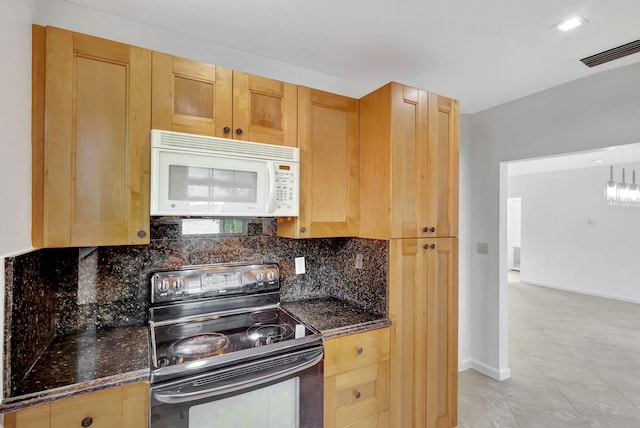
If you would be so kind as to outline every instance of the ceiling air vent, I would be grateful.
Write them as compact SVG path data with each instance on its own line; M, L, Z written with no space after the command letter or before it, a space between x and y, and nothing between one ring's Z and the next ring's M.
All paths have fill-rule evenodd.
M593 67L599 65L624 57L635 53L640 52L640 39L611 49L610 49L582 59L580 61L589 67Z

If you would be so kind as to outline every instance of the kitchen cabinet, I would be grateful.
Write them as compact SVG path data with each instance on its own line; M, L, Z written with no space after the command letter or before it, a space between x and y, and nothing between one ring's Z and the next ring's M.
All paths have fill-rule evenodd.
M459 105L456 100L395 83L390 83L360 99L359 131L359 237L381 239L457 236L458 211Z
M298 87L298 146L301 152L300 207L299 218L278 218L277 235L292 238L344 237L357 235L358 231L358 103L355 99L304 87Z
M389 316L392 322L390 341L390 414L391 426L397 427L432 428L448 428L457 425L457 333L458 311L457 306L458 238L427 238L423 239L390 239L389 292Z
M217 66L177 57L153 51L152 64L152 128L166 130L296 147L297 142L297 86L295 85Z
M325 411L324 424L325 428L354 427L389 427L389 420L389 328L375 330L331 339L325 341L325 361L324 365L325 387Z
M38 405L14 412L6 414L4 422L6 428L61 428L89 426L93 428L148 428L149 388L148 383L140 382L89 393Z
M149 199L151 84L151 51L56 28L33 26L33 216L32 239L34 247L71 247L110 245L149 244Z

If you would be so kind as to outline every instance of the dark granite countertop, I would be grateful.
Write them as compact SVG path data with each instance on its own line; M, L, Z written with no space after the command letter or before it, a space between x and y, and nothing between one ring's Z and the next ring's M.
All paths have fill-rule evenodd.
M103 329L56 337L37 361L11 397L5 397L0 408L2 412L15 410L32 405L67 397L84 392L102 389L132 382L149 380L148 330L146 326Z
M320 331L325 339L350 334L387 327L391 325L390 321L387 317L377 315L359 308L345 301L332 298L319 298L306 300L287 302L282 302L281 307L291 313L305 323L315 328Z
M0 411L6 412L87 392L120 385L125 383L148 380L150 372L149 365L148 331L146 326L103 329L56 337L20 384L12 396L4 398ZM344 301L333 298L318 298L305 300L281 303L282 307L304 322L319 330L325 339L391 326L389 319L366 311Z

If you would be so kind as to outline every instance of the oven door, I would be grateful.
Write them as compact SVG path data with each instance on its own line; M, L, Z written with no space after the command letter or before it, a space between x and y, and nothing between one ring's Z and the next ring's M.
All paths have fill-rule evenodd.
M211 371L184 379L151 387L151 428L323 428L323 346L310 348Z

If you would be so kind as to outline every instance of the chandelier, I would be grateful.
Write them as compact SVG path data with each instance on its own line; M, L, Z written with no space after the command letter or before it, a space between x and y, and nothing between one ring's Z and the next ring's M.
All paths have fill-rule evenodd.
M613 165L610 168L610 178L606 183L604 195L606 203L609 205L630 206L640 207L640 186L636 184L635 171L633 169L631 183L627 183L625 180L625 169L622 167L621 181L619 182L614 180L613 175Z

